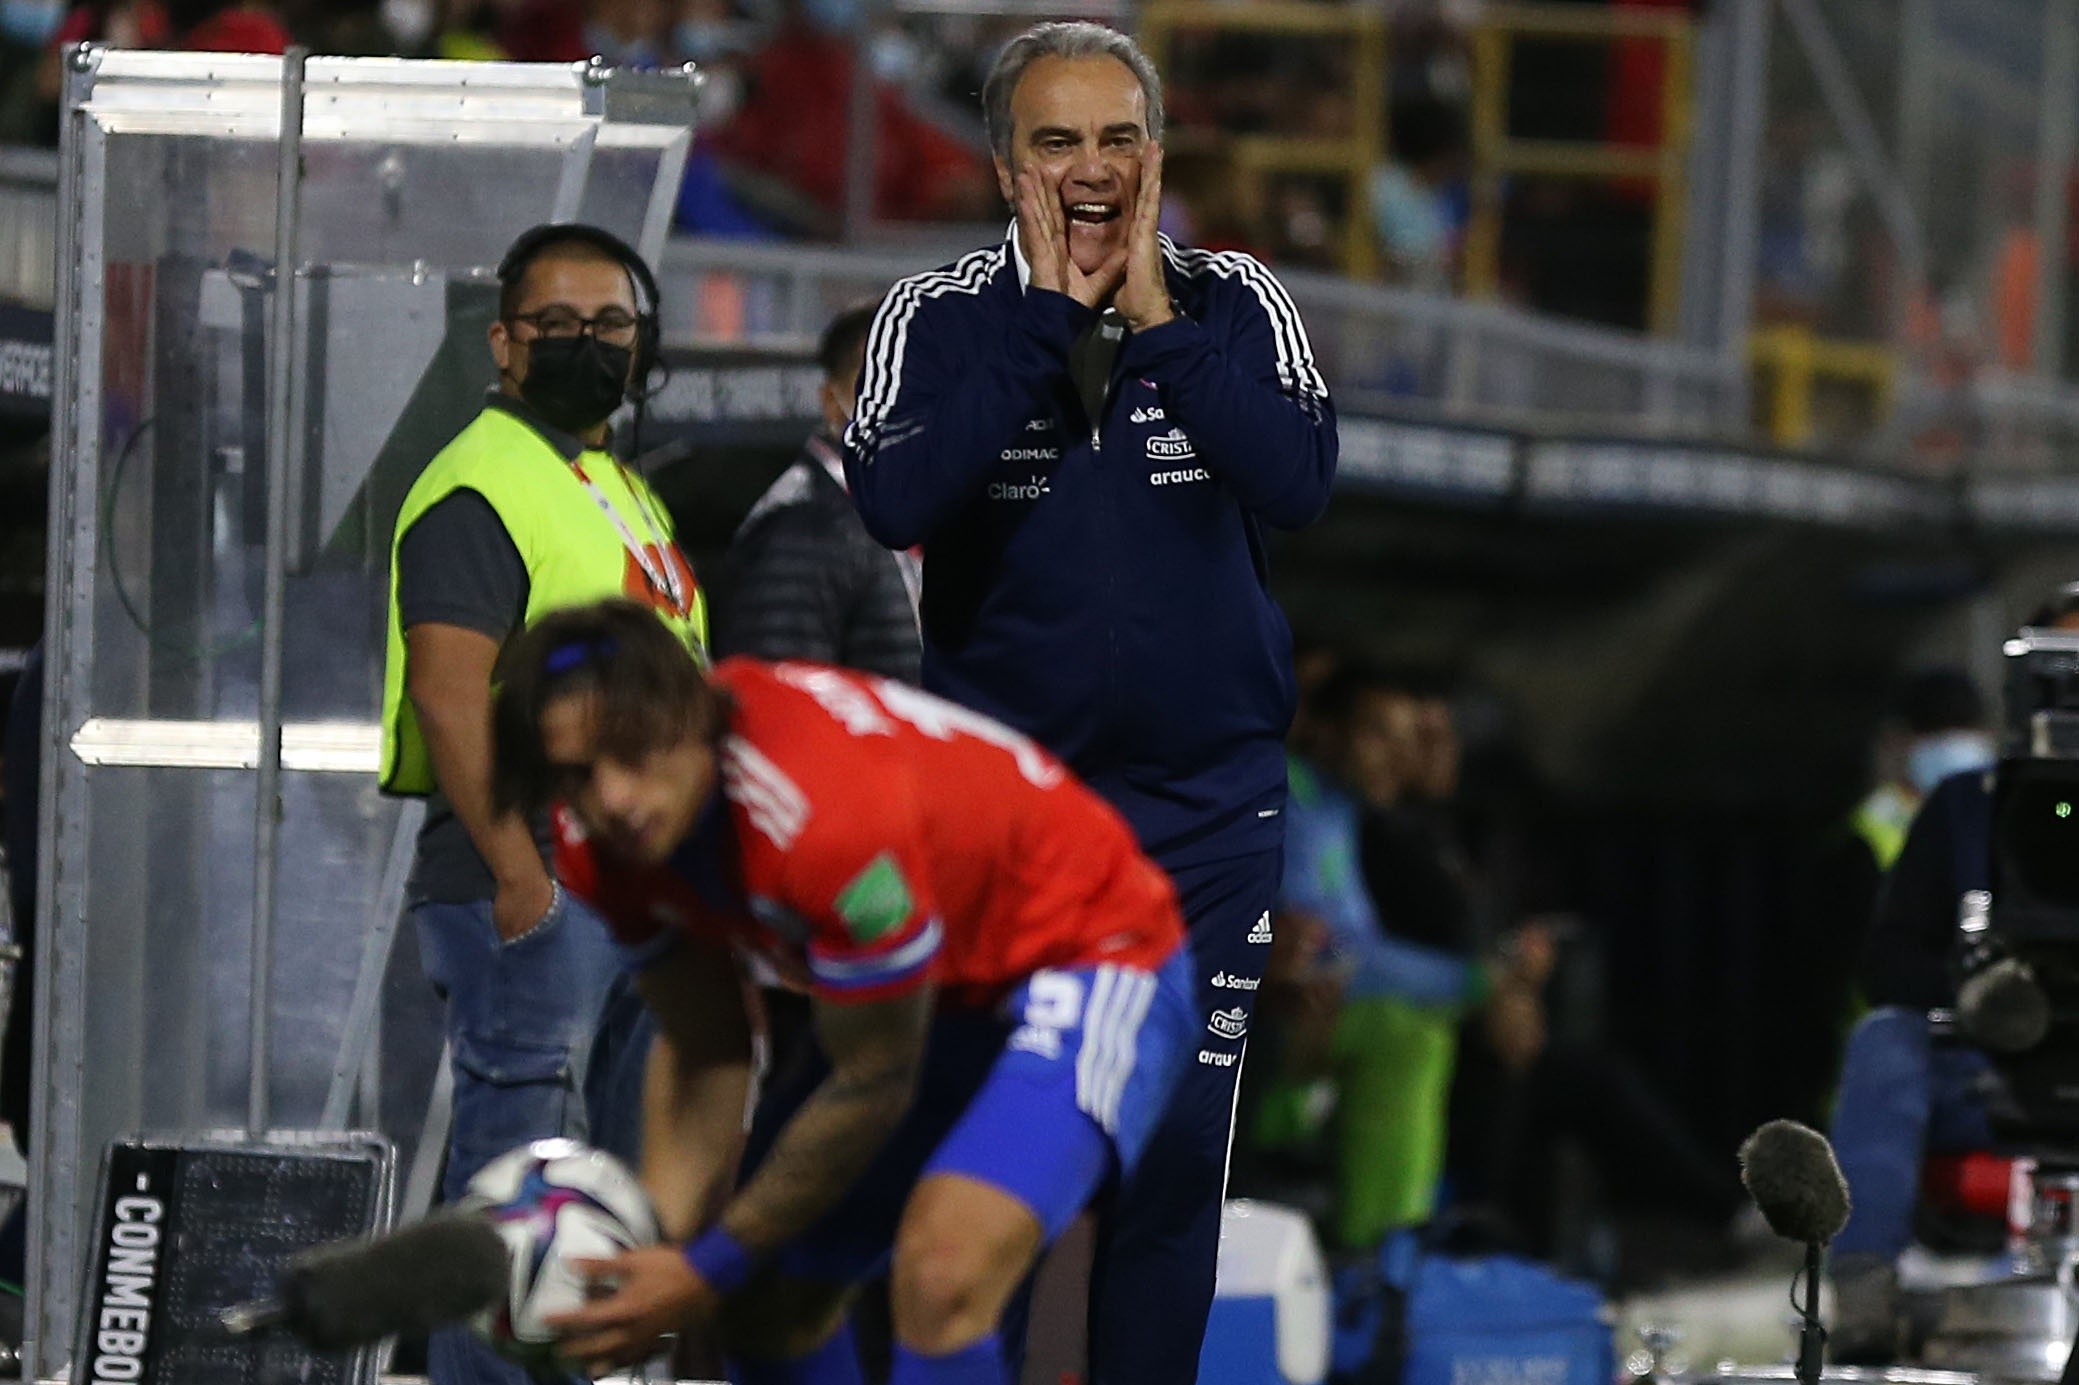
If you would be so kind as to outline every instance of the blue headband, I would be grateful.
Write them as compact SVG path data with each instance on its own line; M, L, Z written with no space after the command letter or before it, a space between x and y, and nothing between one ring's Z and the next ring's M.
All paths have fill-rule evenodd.
M553 677L568 674L592 662L609 658L617 651L616 641L608 637L588 638L567 641L550 649L543 660L543 673Z

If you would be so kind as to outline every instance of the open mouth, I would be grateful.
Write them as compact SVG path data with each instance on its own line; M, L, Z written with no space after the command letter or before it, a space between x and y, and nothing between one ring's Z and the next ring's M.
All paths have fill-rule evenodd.
M1107 224L1117 219L1121 209L1115 205L1097 202L1078 202L1066 206L1071 223L1096 226Z

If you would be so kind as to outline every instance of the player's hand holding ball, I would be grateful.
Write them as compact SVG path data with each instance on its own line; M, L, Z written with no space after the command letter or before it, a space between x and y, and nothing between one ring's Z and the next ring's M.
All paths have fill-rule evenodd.
M545 1325L559 1333L558 1354L577 1364L595 1378L613 1369L634 1367L656 1355L659 1339L699 1319L712 1318L720 1298L687 1261L677 1244L643 1246L608 1258L575 1261L573 1266L606 1292L581 1308L548 1317Z
M511 1263L507 1294L472 1321L472 1329L502 1355L540 1372L642 1362L660 1333L678 1325L685 1313L653 1329L637 1344L626 1299L646 1292L654 1312L656 1276L651 1261L662 1257L688 1277L694 1276L674 1246L663 1244L656 1214L636 1175L612 1156L569 1139L539 1140L497 1158L470 1180L466 1204L487 1218L505 1243ZM611 1324L616 1351L597 1350ZM602 1278L616 1283L608 1297L599 1297Z

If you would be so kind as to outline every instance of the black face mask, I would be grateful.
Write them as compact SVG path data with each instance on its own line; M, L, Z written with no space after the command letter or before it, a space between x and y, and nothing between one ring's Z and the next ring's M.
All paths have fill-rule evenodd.
M521 397L549 424L567 432L583 434L609 418L625 396L633 356L630 348L601 342L588 333L571 337L538 338L528 343L528 370L519 387Z

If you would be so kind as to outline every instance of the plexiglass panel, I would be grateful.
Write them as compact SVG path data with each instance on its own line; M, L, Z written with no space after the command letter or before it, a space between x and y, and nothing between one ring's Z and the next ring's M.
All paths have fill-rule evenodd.
M373 783L390 530L405 489L495 383L484 335L496 308L492 269L514 235L539 221L584 217L634 242L661 238L688 136L663 119L671 84L643 77L642 123L606 123L612 76L563 68L313 60L291 273L276 269L281 62L271 59L111 53L73 73L65 129L59 421L54 437L52 662L58 673L50 712L39 1094L33 1177L32 1370L48 1377L64 1364L94 1171L108 1140L137 1131L172 1133L242 1127L249 1117L259 695L268 659L280 659L283 744L269 994L268 1122L276 1128L316 1127L327 1112L392 1135L407 1159L416 1142L439 1046L436 1014L405 943L394 966L366 941L395 918L382 883L408 825ZM343 1052L350 1000L364 969L392 978L369 1052ZM287 409L287 542L267 543L274 409ZM268 574L286 577L284 621L271 632L264 619ZM292 384L284 401L270 397L274 353L287 351ZM274 340L284 283L295 307L286 342Z

